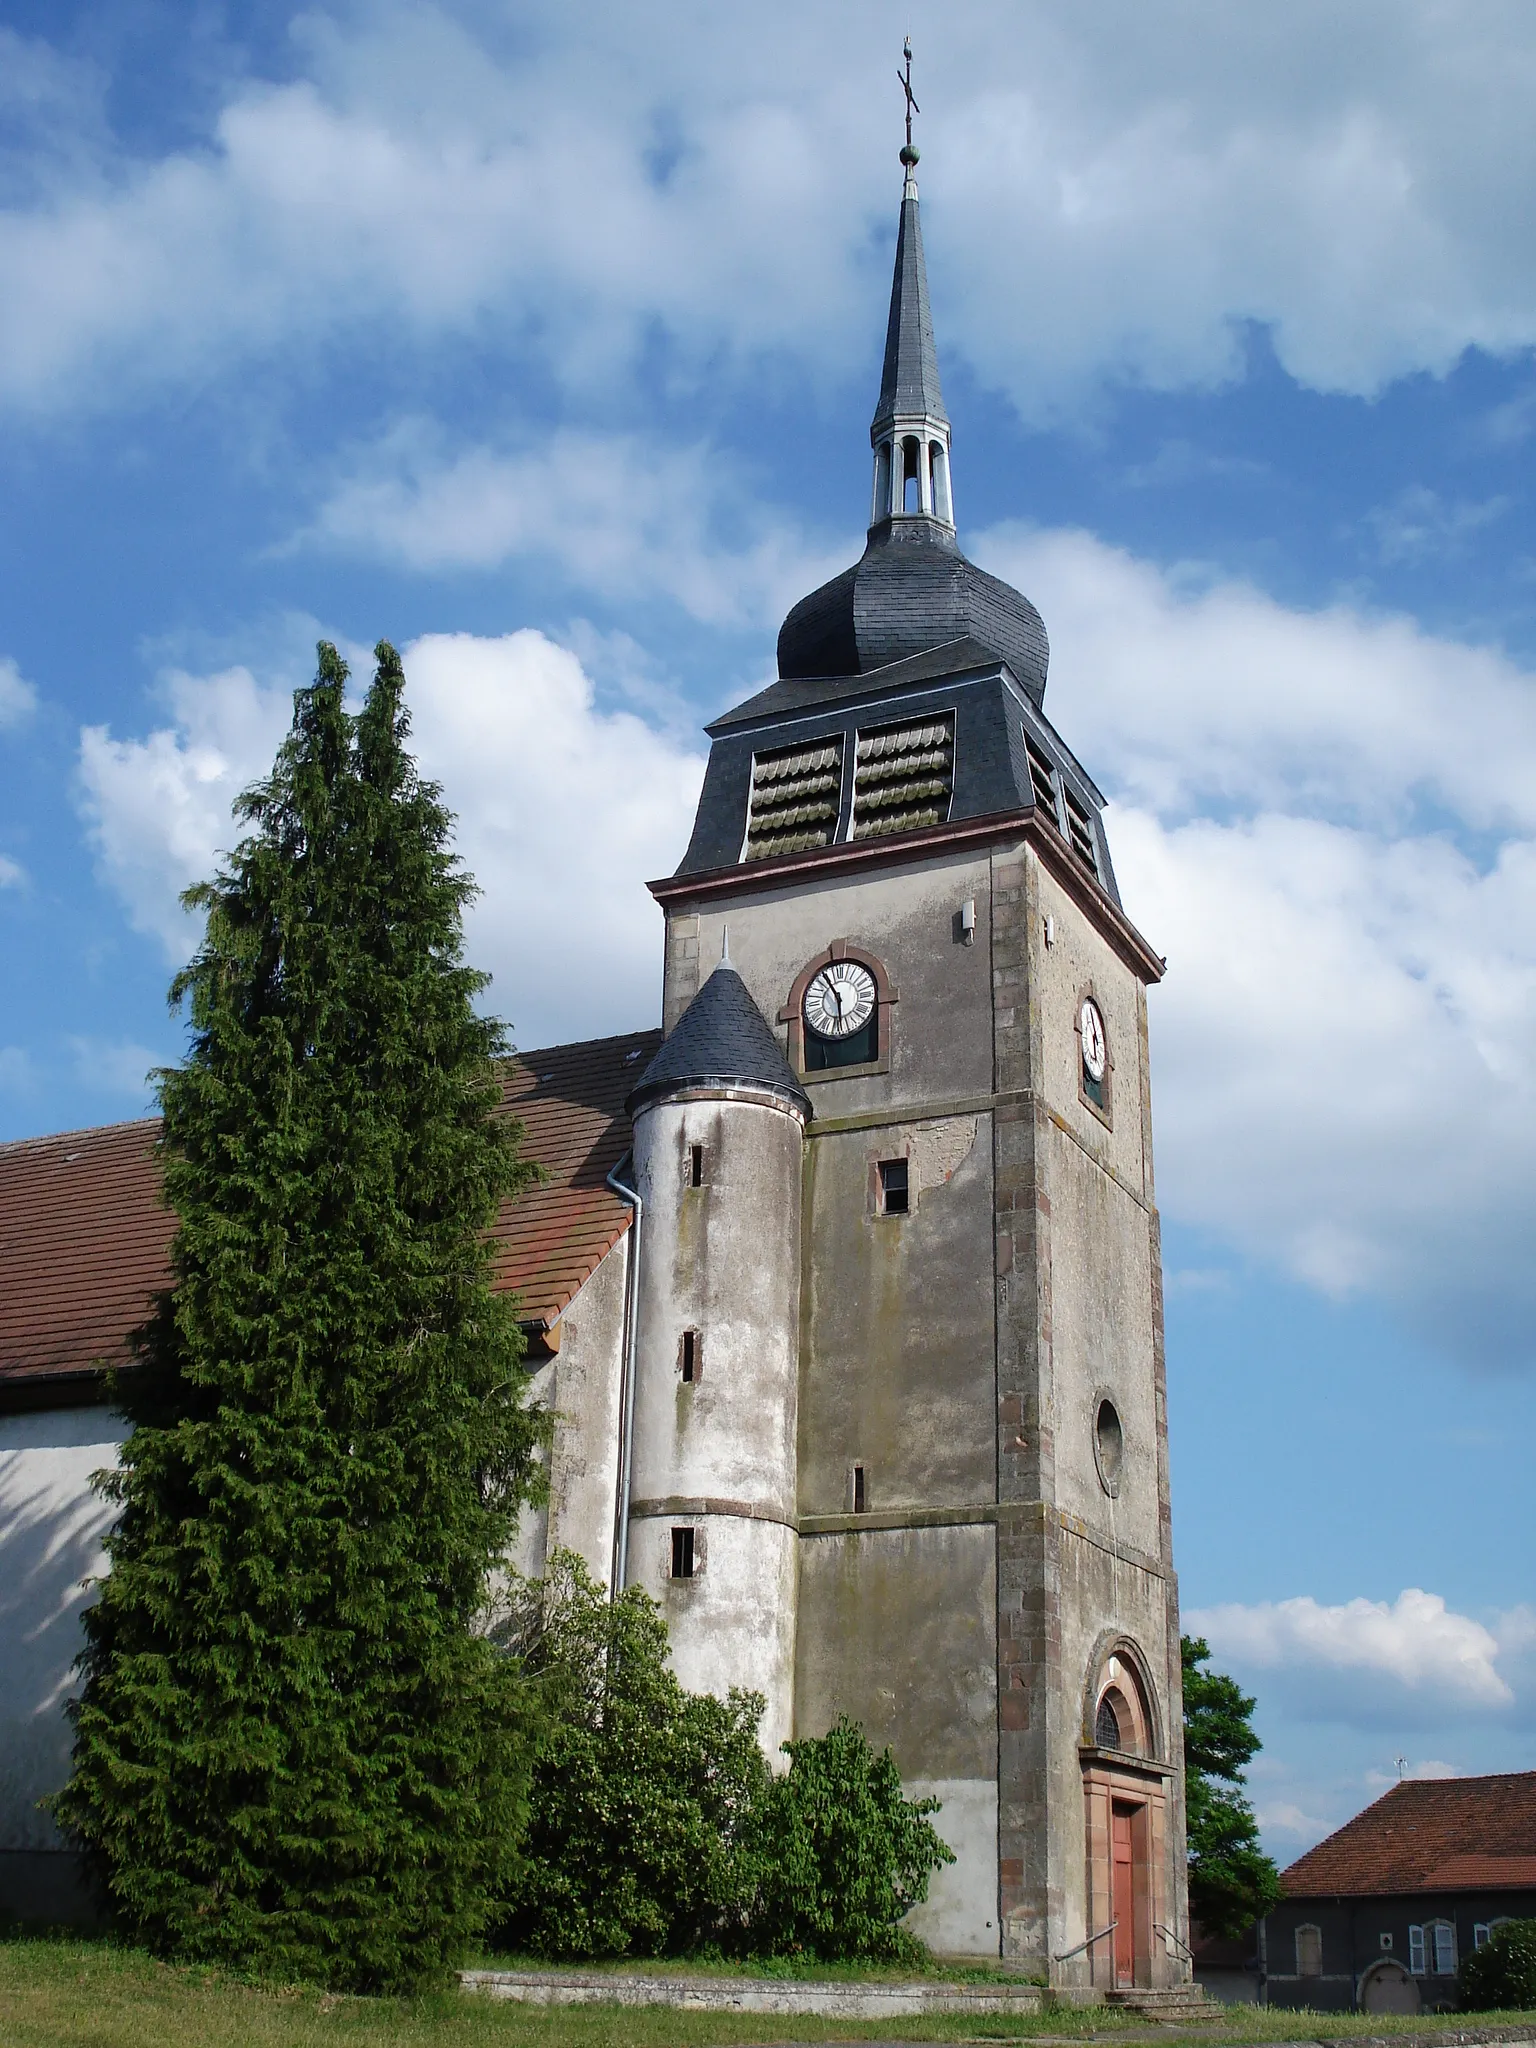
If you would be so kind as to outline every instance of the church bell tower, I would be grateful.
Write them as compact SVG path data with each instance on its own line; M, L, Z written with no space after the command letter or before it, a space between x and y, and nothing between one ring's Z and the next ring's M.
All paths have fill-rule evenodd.
M874 418L871 520L861 560L793 607L778 638L778 680L718 718L692 836L677 873L650 886L665 915L664 1045L631 1096L641 1220L625 1573L662 1602L683 1683L765 1693L764 1745L823 1731L844 1711L893 1752L909 1790L943 1800L935 1825L957 1854L912 1925L939 1952L999 1956L1078 1996L1187 1981L1179 1626L1171 1548L1159 1228L1153 1187L1146 992L1164 964L1122 911L1094 780L1044 714L1048 641L1035 606L961 553L909 131L883 374Z

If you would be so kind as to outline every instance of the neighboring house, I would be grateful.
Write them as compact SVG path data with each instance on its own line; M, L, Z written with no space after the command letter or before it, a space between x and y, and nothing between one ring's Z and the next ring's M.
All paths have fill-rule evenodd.
M1508 1917L1536 1917L1536 1771L1516 1774L1401 1783L1282 1873L1283 1898L1262 1927L1259 1951L1269 2004L1316 2009L1412 2012L1453 2007L1459 1960Z
M551 1179L502 1215L499 1280L518 1289L536 1341L534 1394L554 1407L549 1506L524 1527L518 1561L535 1570L555 1542L580 1550L604 1584L640 1585L663 1607L677 1676L692 1689L761 1691L765 1751L850 1715L893 1752L908 1789L940 1799L939 1830L955 1852L912 1925L939 1950L1005 1958L1078 1995L1170 1991L1188 1979L1180 1638L1172 1555L1159 1222L1153 1180L1147 993L1165 966L1121 906L1096 785L1046 715L1047 635L1034 605L960 552L911 148L907 151L863 557L791 609L778 639L778 679L717 719L689 846L675 874L650 885L664 924L660 1033L521 1055L508 1095ZM5 1420L0 1478L0 1655L13 1777L2 1812L11 1899L66 1866L34 1803L64 1776L81 1579L98 1565L104 1514L86 1479L114 1456L122 1432L90 1398L163 1275L170 1220L156 1205L150 1124L10 1147L0 1154L10 1221L0 1223L0 1301L14 1321L0 1376L32 1410Z
M1263 1989L1261 1980L1256 1926L1239 1937L1208 1935L1192 1923L1191 1934L1194 1980L1208 1996L1228 2005L1255 2004L1261 2002Z

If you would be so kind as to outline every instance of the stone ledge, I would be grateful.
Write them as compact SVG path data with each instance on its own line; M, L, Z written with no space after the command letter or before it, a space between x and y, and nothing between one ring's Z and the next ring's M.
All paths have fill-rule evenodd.
M825 1981L765 1978L646 1975L641 1973L545 1970L470 1970L459 1973L460 1984L469 1991L531 2004L565 2006L605 2003L704 2011L735 2011L780 2015L813 2015L852 2019L906 2018L937 2014L1028 2015L1041 2011L1045 1990L1031 1984L973 1984L932 1981Z

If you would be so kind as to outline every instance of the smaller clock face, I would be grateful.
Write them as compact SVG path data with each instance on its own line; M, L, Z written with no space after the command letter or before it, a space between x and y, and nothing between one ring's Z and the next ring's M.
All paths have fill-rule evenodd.
M1104 1023L1097 1005L1090 999L1085 999L1080 1010L1079 1027L1083 1065L1088 1076L1095 1082L1103 1081L1106 1065L1106 1040Z
M817 972L807 988L803 1006L805 1023L809 1029L823 1038L842 1039L862 1028L869 1020L874 1010L877 994L875 982L867 968L852 960L835 961Z

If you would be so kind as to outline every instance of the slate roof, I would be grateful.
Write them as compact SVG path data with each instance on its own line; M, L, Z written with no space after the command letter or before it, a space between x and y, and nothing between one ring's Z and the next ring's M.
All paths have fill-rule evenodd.
M1020 592L972 564L960 551L952 527L933 517L901 513L871 526L862 559L793 606L778 635L778 672L781 680L846 679L881 670L968 637L1005 662L1037 708L1044 697L1049 649L1040 613ZM877 443L900 415L925 415L948 423L941 394L915 185L908 179L901 210L881 386L871 432Z
M1536 1772L1401 1783L1281 1873L1282 1892L1289 1898L1395 1895L1438 1891L1536 1889Z
M840 679L869 673L963 638L973 639L1006 662L1037 708L1043 702L1049 657L1048 638L1038 610L1021 592L972 564L961 552L952 530L933 518L902 515L871 527L862 559L798 602L789 612L779 634L777 653L779 677Z
M909 178L905 186L900 219L881 386L871 431L876 441L897 415L925 414L948 423L941 392L915 183Z
M797 1106L808 1119L810 1099L795 1077L780 1044L730 961L721 961L709 975L643 1074L627 1101L632 1114L663 1095L688 1085L742 1085L769 1089Z
M146 1317L153 1294L169 1282L168 1252L175 1221L159 1200L159 1175L153 1152L159 1121L146 1120L0 1145L0 1386L87 1379L101 1367L126 1362L128 1332ZM504 1208L493 1230L495 1285L520 1294L525 1319L552 1325L597 1264L629 1226L631 1210L604 1182L630 1144L624 1097L662 1041L659 1030L521 1053L507 1064L502 1102L525 1123L524 1155L543 1164L550 1178Z

